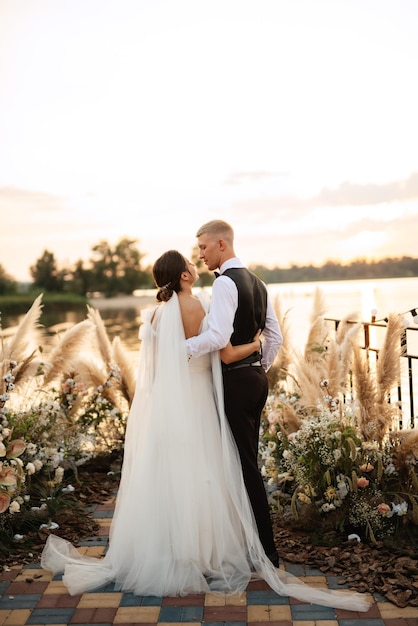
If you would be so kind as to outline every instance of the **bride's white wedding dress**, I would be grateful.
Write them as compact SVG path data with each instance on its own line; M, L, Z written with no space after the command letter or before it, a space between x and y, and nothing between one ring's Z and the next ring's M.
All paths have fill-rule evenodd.
M274 567L266 556L259 539L244 483L238 454L224 414L221 367L218 353L187 360L184 334L177 294L170 301L143 313L144 321L140 329L141 347L137 386L127 425L122 475L110 532L109 549L102 559L82 556L68 541L53 535L49 536L41 558L41 566L55 573L64 572L63 581L72 595L94 590L114 581L116 589L143 595L165 596L218 591L229 593L244 591L255 571L279 594L318 604L361 611L367 610L370 605L361 594L311 588L297 578ZM206 317L202 324L202 331L206 326Z

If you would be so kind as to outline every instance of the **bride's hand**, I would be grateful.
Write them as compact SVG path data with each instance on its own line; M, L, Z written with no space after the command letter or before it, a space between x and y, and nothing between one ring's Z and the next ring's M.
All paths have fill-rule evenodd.
M255 346L254 351L260 352L261 354L262 348L261 333L261 329L259 329L253 339L253 343L255 343Z
M261 352L261 338L260 340L261 331L259 330L255 335L253 339L250 343L233 346L229 343L220 352L221 359L225 364L229 364L240 360L249 356L255 352Z

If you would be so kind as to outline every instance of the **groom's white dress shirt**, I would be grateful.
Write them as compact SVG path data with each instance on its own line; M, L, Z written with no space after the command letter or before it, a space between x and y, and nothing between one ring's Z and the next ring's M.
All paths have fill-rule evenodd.
M238 304L238 292L235 282L227 276L222 276L224 271L231 268L245 268L239 258L235 257L226 261L221 265L219 277L214 281L208 319L208 329L199 335L186 340L187 352L192 357L197 357L209 352L219 350L226 346L233 332L233 324ZM263 331L263 347L262 366L266 371L271 365L283 341L280 327L269 296L267 296L267 307L265 327Z

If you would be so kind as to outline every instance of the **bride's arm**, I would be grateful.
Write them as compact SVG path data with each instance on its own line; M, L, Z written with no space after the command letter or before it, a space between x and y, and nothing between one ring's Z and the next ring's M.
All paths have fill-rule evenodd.
M234 346L229 342L224 348L220 350L221 359L225 364L229 364L242 359L249 356L255 352L261 352L261 342L260 337L261 331L258 331L252 342L247 344L242 344Z

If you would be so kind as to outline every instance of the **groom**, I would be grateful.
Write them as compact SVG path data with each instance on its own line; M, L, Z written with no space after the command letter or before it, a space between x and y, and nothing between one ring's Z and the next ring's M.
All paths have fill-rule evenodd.
M228 365L222 363L225 407L225 412L239 451L245 484L254 514L261 542L268 557L277 568L279 560L274 541L268 502L263 480L258 465L258 445L261 414L268 395L268 382L266 371L272 363L282 342L281 331L264 283L244 266L234 252L234 232L229 224L221 220L213 220L201 226L197 233L199 256L203 259L209 270L219 269L220 274L213 284L208 330L198 336L186 340L189 357L195 357L224 347L230 340L233 345L251 342L258 329L262 329L263 343L262 353L256 353L242 360Z

